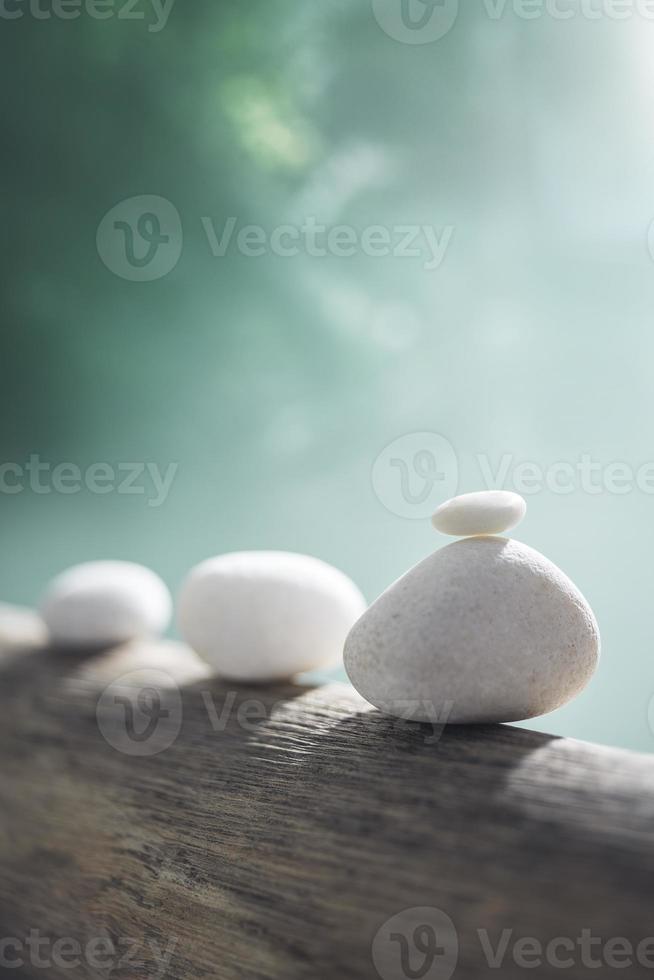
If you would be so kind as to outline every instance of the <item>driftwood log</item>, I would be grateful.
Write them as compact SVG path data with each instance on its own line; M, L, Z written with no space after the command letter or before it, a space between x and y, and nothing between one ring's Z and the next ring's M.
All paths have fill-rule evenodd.
M391 721L370 708L345 685L238 688L222 685L181 645L163 642L84 654L47 650L31 617L7 609L0 617L0 975L40 978L216 978L220 980L364 980L422 980L607 975L654 977L654 764L650 758L506 726L445 728Z

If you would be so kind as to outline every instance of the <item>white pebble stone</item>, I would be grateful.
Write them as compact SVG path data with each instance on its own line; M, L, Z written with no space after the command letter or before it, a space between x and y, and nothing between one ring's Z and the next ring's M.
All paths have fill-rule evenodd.
M164 632L171 618L172 603L168 588L153 571L141 565L124 561L95 561L77 565L63 572L51 582L40 603L40 612L50 635L51 642L57 646L104 647L147 635L156 635Z
M348 631L367 606L357 586L342 572L315 557L283 552L241 552L218 556L203 562L190 572L180 591L177 607L180 632L189 645L209 662L221 676L234 680L257 682L286 679L298 673L338 662L342 657L343 644Z
M354 626L346 640L344 660L347 672L357 692L385 713L416 721L470 723L518 721L546 713L566 703L584 688L596 668L599 652L599 631L590 606L568 577L543 555L516 540L482 535L455 542L435 552L404 575L375 601Z
M448 535L465 536L488 534L498 534L514 528L525 516L527 506L525 499L516 493L505 491L483 491L457 496L447 501L438 508L432 518L432 524L439 531Z

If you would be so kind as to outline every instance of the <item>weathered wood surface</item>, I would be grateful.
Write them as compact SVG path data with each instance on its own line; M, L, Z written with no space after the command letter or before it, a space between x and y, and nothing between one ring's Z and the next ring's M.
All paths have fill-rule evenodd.
M619 971L622 976L654 976L654 946L641 945L654 931L654 762L644 757L509 727L450 728L440 734L423 725L394 722L371 710L345 685L267 689L223 687L181 646L165 643L84 655L44 650L28 620L0 618L0 933L6 976L264 980L360 980L377 977L373 954L385 978L449 978L606 975L622 947L604 943L621 936L634 945L633 966ZM167 715L151 740L132 742L126 732L125 680L102 694L108 683L139 667L160 673L133 676L132 698L142 686L158 689ZM558 945L534 971L514 962L536 956L514 942L530 936L545 944L559 937L575 944L574 953ZM428 912L378 933L389 918L416 906L443 910L451 919L460 945L455 970L452 933ZM440 950L423 973L421 947L429 933L415 928L433 921ZM490 968L484 950L501 942L503 930L511 930L501 968ZM584 965L583 930L591 930L590 954L604 969ZM409 971L401 965L402 928L409 952ZM551 960L574 957L574 966L564 971Z

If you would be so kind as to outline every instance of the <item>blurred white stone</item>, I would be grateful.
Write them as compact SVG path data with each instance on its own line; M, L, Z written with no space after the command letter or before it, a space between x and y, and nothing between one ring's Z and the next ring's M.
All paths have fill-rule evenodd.
M32 609L0 603L0 647L5 648L20 646L39 646L45 641L46 637L43 623L40 617Z
M168 589L159 577L148 568L134 563L122 561L94 561L75 566L63 572L50 583L40 603L40 611L52 643L58 646L99 647L112 645L143 636L160 634L167 628L171 615L172 603Z
M365 600L356 585L342 572L314 557L284 552L241 552L214 557L195 567L182 585L177 604L179 628L184 639L224 677L235 680L259 682L286 679L298 673L338 662L348 630L366 608Z

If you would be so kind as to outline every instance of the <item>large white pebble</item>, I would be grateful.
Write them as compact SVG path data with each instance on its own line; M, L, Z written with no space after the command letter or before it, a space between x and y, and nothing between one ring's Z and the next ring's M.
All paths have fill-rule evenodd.
M144 566L126 561L94 561L71 567L52 580L40 603L40 611L53 643L58 646L99 647L112 645L145 635L155 635L164 632L171 618L172 602L168 589L156 574Z
M345 644L345 668L355 688L366 699L386 713L417 721L463 723L519 721L548 712L567 702L584 688L595 670L599 654L599 631L591 608L569 578L549 560L530 547L510 539L489 536L467 538L444 547L419 563L382 594L354 626Z
M188 643L224 677L235 680L260 682L290 678L294 674L336 662L342 657L343 644L349 629L367 606L357 586L342 572L315 557L283 552L239 552L211 558L192 569L182 587L178 599L178 620L181 633Z
M516 493L505 491L483 491L460 495L445 502L437 509L432 518L432 523L435 528L445 534L459 536L468 536L486 534L498 534L513 528L525 517L527 505L525 499Z

